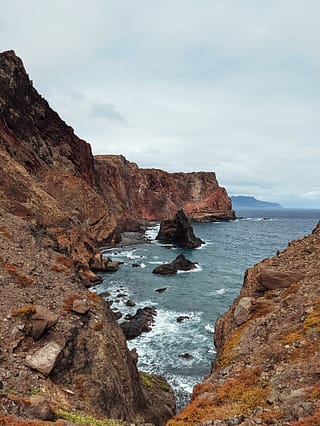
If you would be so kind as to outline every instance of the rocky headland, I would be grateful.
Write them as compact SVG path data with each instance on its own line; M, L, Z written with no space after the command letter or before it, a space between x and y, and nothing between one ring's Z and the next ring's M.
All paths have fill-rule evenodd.
M36 418L42 422L58 418L77 423L99 424L87 416L116 419L126 423L163 425L175 412L175 402L169 385L160 377L139 373L136 366L137 354L128 350L124 334L108 304L101 298L86 289L100 280L97 272L117 270L118 265L101 255L99 247L120 243L123 231L138 231L143 221L164 219L171 216L182 206L194 220L221 220L234 218L230 199L224 189L219 187L214 173L169 173L159 170L143 170L123 157L114 155L93 157L90 145L76 136L73 131L35 90L20 60L12 50L0 54L0 275L1 285L0 372L1 424L16 424L17 419Z
M274 257L262 261L246 272L241 293L224 316L217 321L214 336L217 353L210 376L205 379L203 383L195 387L191 403L172 420L168 421L168 426L219 425L266 425L270 424L303 426L320 424L320 368L319 357L320 321L320 222L311 235L292 242Z
M76 136L73 131L35 90L20 60L12 50L0 54L0 297L0 423L4 425L42 424L58 419L59 424L136 425L164 425L175 413L175 404L171 387L160 377L137 371L137 352L128 350L124 334L107 302L86 289L99 281L98 271L113 271L119 266L101 255L100 247L120 243L122 234L140 230L144 221L168 219L182 207L192 220L207 221L234 219L230 198L219 185L213 172L169 173L159 170L141 169L121 156L112 155L93 157L90 145ZM272 259L266 259L247 271L241 293L225 315L216 323L215 340L217 355L210 376L194 389L193 400L180 414L168 421L168 425L241 425L269 424L307 426L320 424L319 381L320 293L320 225L311 235L294 242ZM141 322L146 330L155 313L147 312L147 322Z

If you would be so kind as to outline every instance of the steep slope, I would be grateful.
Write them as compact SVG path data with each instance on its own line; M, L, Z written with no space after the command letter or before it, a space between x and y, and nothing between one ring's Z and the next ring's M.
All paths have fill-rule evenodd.
M98 280L90 268L104 270L105 261L99 252L94 230L97 223L104 221L108 232L116 226L116 220L105 206L105 201L95 188L94 162L89 145L77 138L35 91L26 75L21 61L11 51L0 55L0 272L1 290L0 311L2 320L0 330L0 383L1 395L0 422L13 422L12 417L35 417L44 420L52 419L52 410L45 410L46 402L36 409L34 400L35 394L43 396L58 413L62 409L89 413L102 418L109 417L139 423L147 421L160 425L173 414L175 405L173 395L168 385L160 378L153 378L152 388L141 381L136 365L136 355L129 352L124 335L107 304L99 297L86 291L85 285Z
M161 378L140 379L136 366L136 355L129 352L122 332L105 302L85 289L100 279L92 271L105 270L106 261L99 252L99 244L112 244L120 238L122 230L136 229L142 220L157 219L173 214L182 205L195 218L228 219L233 217L230 200L224 190L218 186L214 173L170 174L157 170L142 170L119 155L94 159L89 144L77 137L73 131L35 90L20 60L12 50L0 54L0 265L1 294L0 363L1 414L11 416L32 416L35 410L30 395L39 393L49 399L52 406L87 412L102 417L110 417L140 423L146 420L161 426L174 412L174 402L171 390Z
M215 333L215 343L218 352L211 374L203 383L195 388L192 402L175 419L168 422L169 426L208 425L216 424L227 425L232 424L251 425L256 424L301 425L313 425L320 424L320 384L319 380L320 368L319 357L320 321L320 222L311 235L290 243L287 249L281 252L274 257L263 261L247 271L241 293L225 315L217 321Z

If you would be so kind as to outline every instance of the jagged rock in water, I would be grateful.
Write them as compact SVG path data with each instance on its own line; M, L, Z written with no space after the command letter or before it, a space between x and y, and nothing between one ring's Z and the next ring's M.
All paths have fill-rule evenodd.
M155 239L167 243L172 243L180 247L190 248L191 249L195 248L200 247L203 242L202 240L194 235L193 229L191 223L189 219L182 208L176 213L175 218L161 221L159 233Z
M186 258L183 254L181 254L177 256L175 260L168 264L163 264L158 266L152 271L154 274L167 275L172 275L176 274L179 270L184 271L189 271L197 268L197 264L192 262Z
M240 293L228 310L216 323L214 337L217 353L210 375L205 378L204 383L196 386L191 403L167 423L171 426L193 426L195 417L199 425L264 424L275 423L280 425L289 424L319 424L319 398L310 397L310 389L319 389L319 354L315 348L319 347L320 306L319 299L320 277L320 221L315 230L308 236L289 243L287 248L270 259L266 259L247 270ZM230 407L236 407L241 416L231 417ZM251 398L254 394L254 404Z
M155 308L150 307L146 307L142 309L138 309L135 315L131 316L129 320L121 323L120 325L124 333L127 340L130 340L137 337L144 332L148 332L151 331L151 326L154 321L154 316L156 316L156 312Z

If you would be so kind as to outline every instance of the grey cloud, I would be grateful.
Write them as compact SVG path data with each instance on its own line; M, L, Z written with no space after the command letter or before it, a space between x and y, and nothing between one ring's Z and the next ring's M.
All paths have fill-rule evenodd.
M0 50L14 48L23 59L28 71L36 86L65 120L69 122L79 135L90 142L95 153L120 153L144 167L160 167L170 171L215 170L219 181L231 192L259 196L272 200L296 200L299 205L304 201L320 207L318 193L320 150L318 139L320 132L320 82L319 78L320 60L318 49L320 42L320 2L316 0L270 0L262 2L251 0L202 0L198 2L183 0L137 0L92 0L89 7L87 0L57 0L49 4L34 0L25 4L18 0L3 0L0 13Z
M90 117L95 118L101 118L105 119L109 121L114 121L119 122L125 124L127 123L127 121L123 114L117 111L114 105L110 103L95 103L91 108L89 112Z

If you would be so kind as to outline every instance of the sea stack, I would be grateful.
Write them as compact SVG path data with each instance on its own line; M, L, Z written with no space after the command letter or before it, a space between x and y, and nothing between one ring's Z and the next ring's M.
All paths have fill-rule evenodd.
M155 239L166 243L171 243L180 247L192 249L200 247L203 242L202 240L194 235L193 229L190 221L182 208L176 214L174 218L161 221L159 233Z

